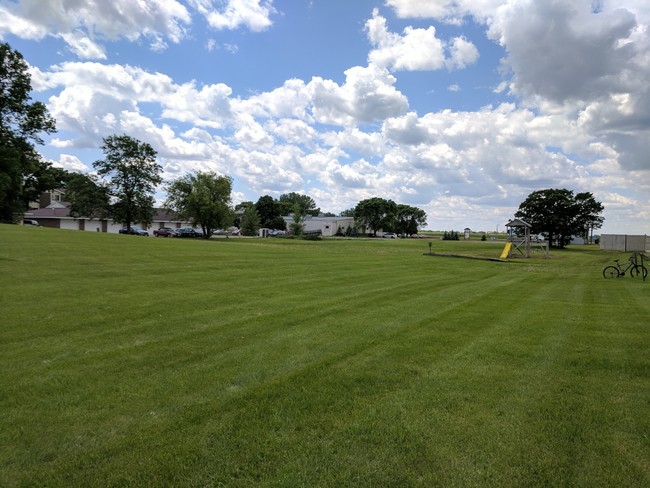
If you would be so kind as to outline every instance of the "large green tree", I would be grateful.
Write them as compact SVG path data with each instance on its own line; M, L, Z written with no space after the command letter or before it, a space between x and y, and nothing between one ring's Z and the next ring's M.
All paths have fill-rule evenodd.
M286 224L282 216L281 206L279 202L269 195L266 195L259 198L255 205L260 221L260 227L279 230L286 230Z
M375 237L378 230L391 231L394 229L397 206L394 201L377 197L373 197L359 202L355 208L354 215L355 220L358 225L368 228Z
M305 215L318 216L320 212L320 208L317 207L314 199L307 195L291 192L292 193L282 194L279 199L280 210L282 215L287 215L294 212L297 207L301 215Z
M31 78L28 71L28 65L20 53L14 50L6 43L0 43L0 222L15 222L19 214L26 209L28 202L37 197L40 191L54 188L60 184L60 179L49 163L44 163L32 144L43 144L40 133L52 133L56 132L54 119L50 116L44 103L31 101Z
M245 206L240 222L240 230L242 235L247 236L257 236L260 226L260 219L254 204L249 206Z
M70 204L70 215L76 218L83 217L101 219L106 219L112 216L109 189L95 176L79 173L71 173L68 177L65 186L65 198Z
M43 192L50 190L63 188L70 175L70 173L62 168L55 167L50 163L42 160L39 154L36 160L31 164L27 173L23 174L23 200L25 208L29 202L37 202Z
M200 226L203 232L204 238L210 238L214 230L227 227L232 225L234 214L231 208L232 177L219 175L211 171L204 172L198 171L175 180L170 183L167 189L167 199L165 203L165 207L177 213L180 218L188 220L195 226Z
M299 203L295 203L292 213L292 221L289 225L290 230L293 235L297 237L302 236L305 228L305 223L306 215L303 208Z
M426 212L419 208L403 204L398 204L396 209L395 222L395 231L400 234L406 234L408 235L417 234L419 228L426 225Z
M93 164L99 175L107 178L107 188L112 199L111 212L113 219L124 224L127 228L137 221L146 224L151 223L154 212L154 195L156 188L163 181L160 175L162 168L156 161L157 152L148 144L126 135L114 135L104 138L102 148L106 159L97 161Z
M533 192L521 203L515 215L532 225L531 232L545 234L548 238L550 244L557 247L565 247L570 241L572 236L585 236L590 228L596 229L600 227L605 219L600 215L604 209L603 205L595 199L591 193L585 192L574 195L573 191L565 189L546 189Z
M602 214L604 207L601 202L596 201L592 193L587 192L577 193L575 197L575 201L577 208L577 215L574 223L576 231L575 235L589 238L590 231L601 228L605 220Z
M232 224L241 229L241 221L244 213L248 209L255 206L254 202L250 201L244 201L235 205L234 210L234 224Z

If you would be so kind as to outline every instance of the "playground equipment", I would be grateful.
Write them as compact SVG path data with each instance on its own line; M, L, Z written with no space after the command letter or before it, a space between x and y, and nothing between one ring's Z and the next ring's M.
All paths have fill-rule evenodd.
M544 257L548 257L548 242L544 241L540 241L536 238L532 239L530 233L531 225L523 220L515 218L506 224L509 237L501 256L501 260L507 257L530 257L531 250L536 249L544 251Z
M500 255L500 259L507 259L508 256L510 252L512 246L512 242L506 242L502 254Z

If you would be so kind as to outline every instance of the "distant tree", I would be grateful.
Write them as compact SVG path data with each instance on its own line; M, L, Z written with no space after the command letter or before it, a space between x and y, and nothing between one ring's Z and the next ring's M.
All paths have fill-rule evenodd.
M110 199L109 189L95 176L79 173L71 173L68 177L65 186L65 198L70 204L70 215L75 218L84 217L100 219L104 219L109 218L112 214Z
M378 230L392 231L394 227L397 205L391 200L387 200L377 197L373 197L359 202L355 208L354 217L357 223L368 228L375 237Z
M572 236L584 236L589 228L599 228L605 219L600 215L604 209L603 205L595 200L592 194L587 192L574 195L572 191L565 189L546 189L533 192L521 203L515 215L532 225L531 232L535 234L543 233L547 235L550 244L559 247L565 247L570 241Z
M267 195L259 198L255 205L257 211L260 219L260 227L279 230L286 230L286 223L282 217L281 208L278 201L272 197Z
M244 211L250 208L255 206L255 203L251 201L243 201L236 205L235 206L235 210L238 211Z
M104 138L102 148L106 159L97 161L92 165L98 170L98 175L107 177L107 187L112 200L112 216L115 221L123 223L126 228L130 227L134 222L151 223L153 217L154 195L156 186L163 182L160 174L163 169L156 162L157 153L150 145L126 135L119 136L115 135Z
M406 234L408 235L417 234L419 228L426 225L426 212L421 209L407 205L402 204L398 204L396 209L395 228L396 232L400 234Z
M294 211L297 205L301 214L304 215L318 216L320 212L320 209L316 207L315 201L307 195L300 194L293 192L281 195L279 201L281 215L285 216Z
M242 235L247 236L256 236L260 228L260 219L254 204L246 207L242 216L240 224L240 228Z
M355 209L354 207L349 209L341 211L340 214L341 217L354 217L355 213Z
M304 222L306 217L303 209L299 203L295 203L292 213L292 221L290 224L290 229L292 234L297 237L302 236L305 226Z
M50 190L63 188L71 173L61 168L55 167L50 162L42 161L38 155L28 174L23 175L23 201L25 206L30 202L40 201L39 200L42 193Z
M605 218L601 215L604 210L604 206L594 198L592 193L588 192L576 193L575 199L576 205L578 209L575 221L575 235L589 239L589 232L601 228ZM579 233L581 229L583 232Z
M172 210L181 218L189 221L193 226L200 226L206 239L211 237L214 230L231 226L233 219L233 213L230 207L232 186L232 178L219 175L212 171L204 172L199 171L172 181L167 188L167 199L165 203L165 208Z
M346 228L345 232L345 236L349 237L353 237L358 235L358 230L356 226L350 226Z
M49 114L45 105L40 102L31 102L31 79L28 66L21 54L13 49L6 43L0 43L0 222L15 222L18 215L26 209L28 202L38 197L41 191L56 188L61 184L49 163L43 162L41 157L34 148L33 143L43 144L40 133L56 133L55 121Z
M241 228L241 220L246 209L250 208L255 206L254 202L250 201L245 201L235 205L234 209L235 213L233 224L234 225L239 228Z
M6 146L0 146L0 222L11 223L15 222L19 213L24 210L25 206L22 196L23 167L21 153L18 149Z

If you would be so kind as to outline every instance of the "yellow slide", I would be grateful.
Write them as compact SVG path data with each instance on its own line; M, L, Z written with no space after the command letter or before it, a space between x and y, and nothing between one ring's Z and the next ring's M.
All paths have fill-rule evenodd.
M503 251L501 254L500 259L506 259L508 256L512 246L512 244L511 242L507 242L504 247Z

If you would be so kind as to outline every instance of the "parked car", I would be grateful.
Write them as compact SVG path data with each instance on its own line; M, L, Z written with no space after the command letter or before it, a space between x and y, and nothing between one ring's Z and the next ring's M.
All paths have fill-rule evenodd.
M153 231L153 235L156 237L177 237L177 231L171 228L163 227L164 228L160 228Z
M23 223L24 225L35 226L40 226L40 225L37 220L26 219Z
M133 226L131 227L127 229L126 227L119 230L120 235L121 234L126 234L144 236L149 236L149 232L137 226Z
M197 231L197 230L190 227L176 229L177 238L178 237L203 238L203 234L202 231Z
M233 226L232 226L227 229L217 229L213 230L213 235L232 235L234 236L239 235L240 231L237 227Z
M384 233L383 236L383 238L393 238L393 239L397 238L397 234L393 233Z

